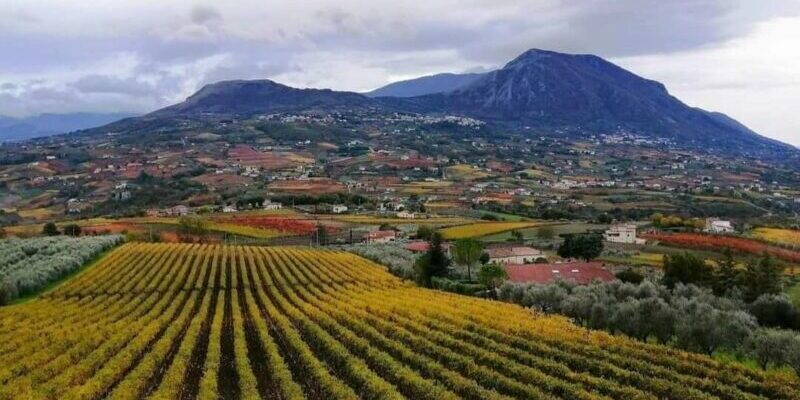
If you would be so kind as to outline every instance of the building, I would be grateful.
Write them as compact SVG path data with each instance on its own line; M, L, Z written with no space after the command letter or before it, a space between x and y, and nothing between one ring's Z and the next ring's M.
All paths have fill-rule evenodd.
M379 230L377 231L372 231L368 232L366 239L367 243L387 243L396 241L397 235L394 230Z
M168 216L184 216L189 214L190 210L187 206L183 205L179 205L169 208L167 208L164 213Z
M348 211L348 207L344 205L339 205L338 203L337 205L333 205L331 208L331 212L335 214L339 214L344 213Z
M709 233L720 234L734 233L735 230L730 221L726 220L722 220L717 218L707 218L705 227L704 231Z
M222 208L222 212L225 213L233 213L238 211L236 207L235 206L227 205Z
M79 213L85 208L81 201L77 199L73 198L68 200L66 205L67 213Z
M278 202L272 202L271 200L267 199L263 201L262 205L262 209L267 210L277 210L282 208L282 204Z
M620 225L615 225L606 230L603 235L605 241L616 243L633 244L645 244L645 239L637 238L637 226L633 224L618 224Z
M534 263L538 260L546 260L545 254L540 250L527 246L498 246L486 248L486 251L489 256L489 262L503 264L523 264Z
M415 219L416 216L415 213L406 211L401 211L396 214L397 218L408 219Z
M550 283L560 280L569 281L581 285L585 285L595 281L609 282L615 279L615 275L600 262L575 262L573 263L547 264L537 264L505 265L504 268L509 276L508 280L515 283L534 283L543 284Z

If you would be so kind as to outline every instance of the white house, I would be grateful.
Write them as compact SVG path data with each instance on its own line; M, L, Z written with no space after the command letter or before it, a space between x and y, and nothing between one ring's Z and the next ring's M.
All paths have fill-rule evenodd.
M415 213L411 212L403 211L401 211L396 214L397 218L408 219L415 219L416 216Z
M278 202L272 202L271 200L267 199L263 201L262 205L262 209L267 210L277 210L282 208L282 204Z
M238 211L236 207L235 206L227 205L222 208L222 212L225 213L233 213Z
M486 252L489 254L489 262L503 264L522 264L533 263L540 259L546 260L545 254L540 250L527 246L498 246L487 248Z
M735 231L730 221L726 220L722 220L717 218L706 218L706 225L704 231L710 233L723 234L728 233L732 233Z
M644 244L646 240L638 238L636 233L637 227L633 224L621 224L612 226L603 233L604 240L609 242L631 244Z
M348 207L344 205L336 204L338 205L333 205L331 208L331 212L335 214L339 214L344 213L348 211Z

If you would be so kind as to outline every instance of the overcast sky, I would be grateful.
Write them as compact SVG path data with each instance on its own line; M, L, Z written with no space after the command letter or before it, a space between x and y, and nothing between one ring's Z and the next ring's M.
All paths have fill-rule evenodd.
M475 71L497 68L528 48L600 55L640 75L663 82L672 93L689 104L729 114L764 135L800 145L800 0L527 0L428 0L424 1L338 0L269 1L109 0L0 0L0 115L24 116L46 112L147 112L182 100L206 83L227 79L269 78L292 86L364 91L398 80L432 73Z

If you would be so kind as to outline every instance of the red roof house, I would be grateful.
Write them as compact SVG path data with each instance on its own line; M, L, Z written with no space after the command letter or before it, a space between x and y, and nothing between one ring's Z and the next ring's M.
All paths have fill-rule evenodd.
M596 279L605 282L614 280L615 276L601 262L577 262L573 263L504 265L504 267L509 277L509 281L516 283L551 283L559 279L576 283L581 285L585 285Z

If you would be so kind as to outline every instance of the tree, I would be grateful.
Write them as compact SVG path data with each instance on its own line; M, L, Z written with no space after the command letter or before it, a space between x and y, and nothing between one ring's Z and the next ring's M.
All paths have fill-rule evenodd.
M208 233L209 227L209 223L204 219L200 217L192 216L183 216L178 219L178 224L181 231L185 233L194 235L203 236Z
M450 264L450 260L445 253L442 245L443 239L440 233L436 232L431 235L428 250L421 256L417 260L414 267L416 280L419 284L427 287L431 287L431 281L433 277L441 277L447 275L447 270Z
M44 225L42 232L44 235L51 236L55 236L60 234L60 233L57 227L54 223L50 222L49 222Z
M768 329L762 329L749 337L745 344L746 353L758 363L761 368L766 370L771 363L776 365L791 364L791 357L797 356L791 353L798 351L792 348L800 344L795 333L786 330Z
M536 231L536 237L542 240L551 240L553 239L555 235L553 227L549 225L539 227Z
M591 233L575 234L565 235L565 239L558 251L558 256L565 258L579 258L588 261L595 258L600 255L603 249L603 243L601 234Z
M1 227L0 228L0 239L2 239L6 237L7 235L6 231Z
M742 273L741 285L743 289L746 302L751 302L755 300L763 294L776 294L781 292L782 288L782 276L784 267L776 262L768 253L764 253L758 263L748 263Z
M800 313L785 294L763 294L756 299L749 307L750 313L756 317L760 325L771 327L778 327L790 329L795 328L800 328Z
M82 230L80 226L76 224L68 224L70 225L66 225L63 229L63 234L75 237L80 236Z
M716 295L723 295L738 285L740 278L740 272L736 269L736 265L731 248L726 248L723 252L723 258L717 262L718 266L714 274L714 283L713 288Z
M524 240L524 236L520 231L515 229L511 231L511 234L515 240L520 242Z
M484 246L480 241L470 238L457 240L451 250L453 255L454 261L458 264L467 266L467 275L468 281L471 281L471 267L480 260L480 258L483 253Z
M637 284L641 283L644 279L644 276L637 270L629 267L624 270L617 273L615 277L623 282Z
M679 283L706 286L712 282L713 268L702 259L688 252L677 254L663 256L664 271L663 282L667 287L672 288Z
M425 240L429 240L430 239L432 234L435 232L434 229L427 225L420 225L417 229L416 237L419 239Z
M506 270L500 265L496 263L490 263L482 266L479 272L479 281L494 292L508 277Z

